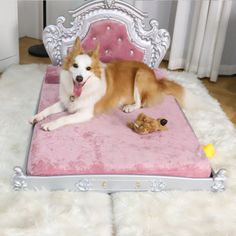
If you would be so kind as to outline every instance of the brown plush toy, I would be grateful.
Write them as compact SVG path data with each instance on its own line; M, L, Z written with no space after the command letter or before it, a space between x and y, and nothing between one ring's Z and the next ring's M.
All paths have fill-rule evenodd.
M134 122L131 122L126 125L133 130L135 132L139 134L146 134L158 131L168 130L167 129L166 125L168 121L165 119L155 119L147 116L143 113L140 113Z

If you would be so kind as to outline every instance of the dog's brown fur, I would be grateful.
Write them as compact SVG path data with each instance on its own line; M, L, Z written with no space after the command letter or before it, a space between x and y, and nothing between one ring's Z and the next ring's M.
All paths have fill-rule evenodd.
M133 61L113 61L115 62L108 63L106 68L106 72L107 90L105 96L96 104L95 109L95 113L100 113L106 111L110 109L118 106L121 102L125 104L134 104L134 85L136 84L141 97L141 103L142 107L152 106L156 104L162 100L164 95L173 95L177 99L180 104L182 104L183 88L178 84L172 81L165 79L157 79L155 75L154 71L145 64L141 62Z

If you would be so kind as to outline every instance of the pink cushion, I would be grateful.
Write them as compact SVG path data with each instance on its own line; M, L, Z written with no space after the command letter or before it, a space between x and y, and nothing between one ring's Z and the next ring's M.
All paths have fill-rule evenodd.
M91 24L88 32L85 38L83 39L82 44L83 49L87 52L95 48L98 43L100 44L100 57L101 61L106 62L116 59L121 59L143 61L144 55L144 51L136 46L131 42L130 38L127 33L126 26L119 22L112 20L101 20L95 22Z
M45 76L45 82L50 84L54 84L59 83L59 76L60 70L60 66L58 66L48 65L47 68Z
M201 148L198 141L189 124L173 97L167 97L161 105L150 108L147 108L127 114L119 110L114 111L110 114L104 114L85 123L67 126L50 132L45 132L40 129L41 122L35 126L28 158L27 171L28 175L40 175L44 176L59 175L88 174L150 174L172 176L199 177L209 177L211 170L210 165ZM168 121L168 130L147 135L138 135L126 127L126 123L134 120L141 111L153 117L165 117ZM38 110L40 110L53 103L58 100L58 85L43 83L42 92ZM48 122L63 114L57 114L47 118L44 122Z

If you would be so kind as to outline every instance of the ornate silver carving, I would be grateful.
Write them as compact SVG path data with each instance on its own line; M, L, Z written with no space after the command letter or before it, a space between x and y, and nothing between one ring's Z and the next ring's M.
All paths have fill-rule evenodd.
M76 185L75 185L77 189L84 192L89 191L92 185L88 179L84 179L80 180L77 184L76 182Z
M226 175L226 170L224 169L220 169L215 175L214 173L213 180L213 184L211 188L213 192L221 192L225 190L225 182L226 178L225 173Z
M44 30L43 37L43 41L49 56L52 61L54 65L61 65L62 63L63 58L67 53L68 52L63 50L63 44L69 39L74 40L77 36L77 32L80 32L82 22L79 21L79 17L76 18L72 24L72 28L65 28L64 26L65 18L62 16L57 19L57 25L51 25L47 26ZM67 48L64 49L65 50L67 50Z
M105 9L106 8L113 8L115 3L115 0L104 0Z
M43 35L43 41L46 49L54 65L61 65L64 57L67 53L68 47L72 46L75 39L78 35L82 39L85 37L89 29L90 24L96 21L104 19L114 19L123 23L127 26L127 30L131 40L134 44L144 50L144 62L153 68L158 67L166 52L170 44L170 38L169 34L166 30L158 28L158 22L155 20L151 20L150 22L151 30L145 30L144 18L148 16L127 3L117 0L97 0L90 2L75 10L69 12L74 19L71 23L72 27L68 28L64 27L65 17L58 17L56 25L50 25L45 28Z
M152 50L151 52L150 59L147 58L150 67L155 68L159 65L161 61L164 57L168 48L169 48L170 44L170 36L168 32L164 29L159 29L159 24L157 20L152 19L150 22L151 29L148 31L144 29L145 27L144 23L143 23L142 19L136 18L135 21L134 27L136 32L141 39L146 41L150 41Z
M151 191L154 192L159 192L163 191L166 187L166 185L163 181L159 180L153 180L152 179L151 184L150 188L151 186Z
M26 190L27 186L26 177L24 174L22 169L20 168L22 167L16 167L14 168L15 174L13 176L13 180L12 178L13 184L13 189L17 191L24 190Z

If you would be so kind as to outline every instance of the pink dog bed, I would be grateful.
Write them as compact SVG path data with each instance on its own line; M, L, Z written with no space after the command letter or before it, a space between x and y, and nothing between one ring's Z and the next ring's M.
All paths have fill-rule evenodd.
M59 114L53 115L40 123L35 125L31 145L29 152L27 167L27 174L34 176L70 175L95 174L126 174L176 176L189 177L209 177L211 173L211 168L208 160L204 154L200 145L192 129L178 105L173 97L166 97L162 104L156 106L151 108L146 108L127 114L119 110L113 111L112 113L100 115L89 122L63 127L51 132L45 132L39 128L42 122L48 122L63 114ZM168 131L164 131L145 135L139 135L127 128L126 123L134 120L141 111L153 117L162 117L168 120ZM58 68L50 66L48 69L45 80L43 84L39 106L39 111L52 104L58 100Z

